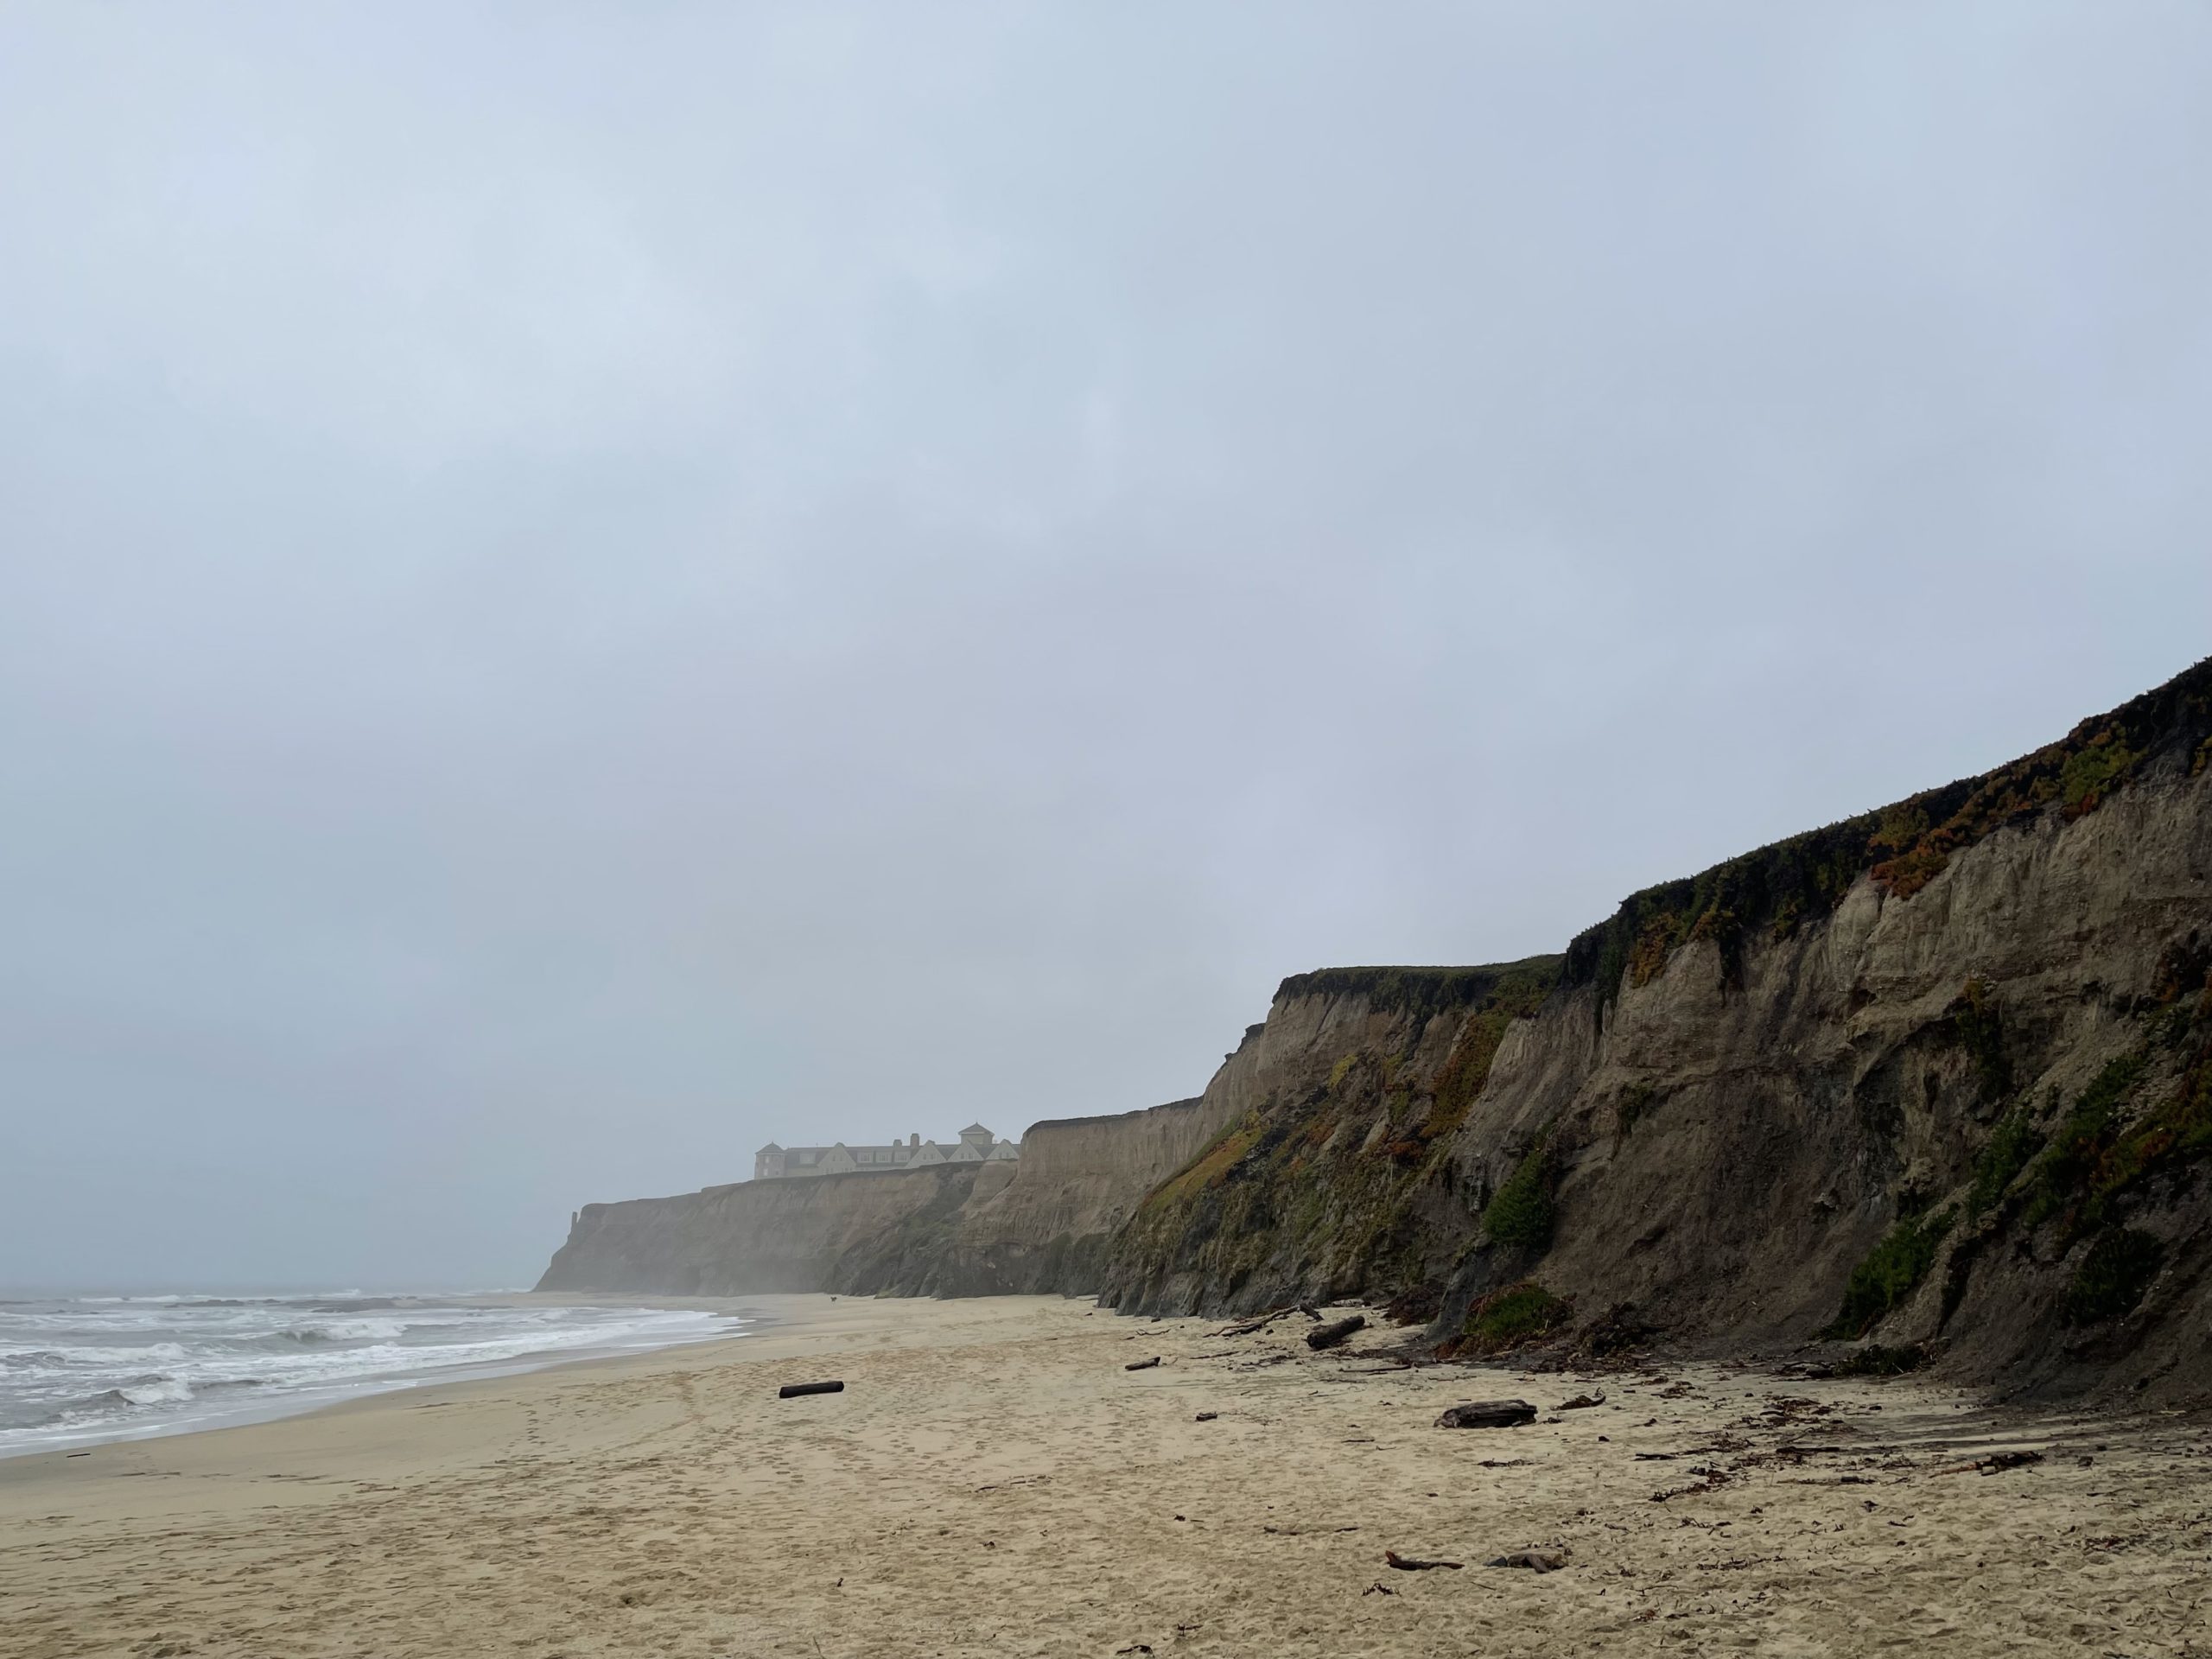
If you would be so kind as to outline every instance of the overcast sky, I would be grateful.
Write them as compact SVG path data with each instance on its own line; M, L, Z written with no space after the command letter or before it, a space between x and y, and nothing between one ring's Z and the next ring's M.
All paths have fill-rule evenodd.
M1333 963L1484 962L1557 948L1635 887L2013 756L2212 652L2212 16L2200 4L1507 5L34 5L0 16L0 1284L490 1287L533 1279L578 1205L744 1178L761 1141L856 1141L1129 1109L1196 1092L1286 974Z

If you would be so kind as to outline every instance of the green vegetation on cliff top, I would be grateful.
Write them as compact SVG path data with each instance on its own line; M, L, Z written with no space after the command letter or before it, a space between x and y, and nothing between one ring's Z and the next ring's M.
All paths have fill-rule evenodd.
M2082 721L2066 738L1989 772L1920 792L1900 802L1742 855L1694 875L1630 894L1611 918L1579 935L1568 946L1562 977L1567 985L1596 984L1610 997L1625 975L1640 986L1656 975L1674 947L1694 938L1711 939L1719 949L1725 982L1738 982L1745 943L1757 929L1781 938L1828 914L1862 875L1870 874L1893 895L1910 896L1936 877L1954 855L2009 824L2024 822L2055 804L2070 818L2093 811L2157 755L2175 753L2199 772L2212 744L2212 658L2107 714Z
M1311 997L1365 996L1376 1008L1402 1012L1416 1020L1475 1003L1529 1005L1529 1012L1557 982L1565 958L1557 954L1529 957L1517 962L1468 967L1333 967L1285 978L1277 993L1278 1001Z

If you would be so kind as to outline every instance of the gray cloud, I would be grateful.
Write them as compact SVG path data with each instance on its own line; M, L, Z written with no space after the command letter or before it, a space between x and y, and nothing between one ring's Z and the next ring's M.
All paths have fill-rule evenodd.
M731 1179L762 1140L1023 1124L1191 1093L1285 973L1338 962L1491 960L1556 947L1630 888L2013 755L2203 655L2212 603L2212 320L2210 23L2193 9L1995 6L1189 8L10 8L0 35L0 1282L483 1284L529 1279L577 1203Z

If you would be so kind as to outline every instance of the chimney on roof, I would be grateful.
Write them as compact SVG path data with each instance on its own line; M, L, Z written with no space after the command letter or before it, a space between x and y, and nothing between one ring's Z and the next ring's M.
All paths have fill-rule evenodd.
M920 1138L918 1133L911 1133L909 1144L911 1147L918 1147L920 1141Z

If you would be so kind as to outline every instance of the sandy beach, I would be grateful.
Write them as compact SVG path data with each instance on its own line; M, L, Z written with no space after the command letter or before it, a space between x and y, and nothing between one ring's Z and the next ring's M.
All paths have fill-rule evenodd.
M1810 1382L1705 1365L1581 1377L1461 1365L1402 1370L1380 1354L1400 1333L1368 1330L1337 1353L1310 1353L1300 1317L1236 1338L1219 1321L1131 1321L1063 1300L873 1300L750 1298L776 1325L744 1339L379 1397L283 1421L0 1462L0 1651L15 1659L103 1655L371 1658L477 1654L741 1656L1672 1653L2212 1653L2212 1426L2194 1419L1996 1412L1911 1380ZM1526 1427L1449 1431L1432 1425L1455 1402L1504 1395L1543 1408ZM1483 1563L1529 1548L1566 1552L1567 1567L1549 1573ZM779 1383L842 1377L843 1394L779 1402ZM1465 1565L1398 1571L1385 1552ZM1604 1392L1603 1405L1557 1411L1573 1395ZM2007 1452L2038 1452L2040 1461L1992 1467Z

